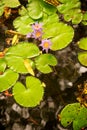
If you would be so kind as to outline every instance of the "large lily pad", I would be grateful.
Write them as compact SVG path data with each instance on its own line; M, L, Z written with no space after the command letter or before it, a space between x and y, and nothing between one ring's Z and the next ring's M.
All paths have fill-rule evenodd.
M32 58L39 55L40 54L40 50L39 49L35 44L26 42L22 43L23 42L20 43L15 46L10 47L6 53L5 57L6 56L16 56L26 58Z
M27 107L33 107L39 104L43 97L43 93L44 93L43 87L39 79L38 79L34 77L30 76L26 78L26 85L25 87L22 83L18 82L17 82L13 88L14 100L15 98L16 102L22 106Z
M36 68L43 73L48 73L52 72L52 68L49 66L53 66L57 65L57 61L55 57L51 54L44 54L40 55L40 56L36 58L35 63L36 61Z
M0 76L0 92L2 92L8 89L13 86L16 82L19 76L17 73L9 69L7 70L1 75Z
M29 64L31 68L33 67L34 63L32 60L26 58L30 58L32 58L38 56L40 53L39 49L35 44L29 43L19 43L21 44L17 44L17 45L10 48L8 50L5 56L5 59L8 66L9 67L13 70L19 73L29 73ZM25 62L26 59L27 59L28 63L26 64L28 64L28 68L24 65L26 65ZM31 74L31 71L30 72Z
M72 123L73 121L73 130L81 130L82 127L86 127L87 125L87 107L86 109L83 105L82 107L79 103L72 103L74 104L69 104L66 106L64 108L61 112L60 116L61 124L65 127L66 127Z
M51 49L54 50L58 50L64 48L69 45L72 40L74 35L74 31L72 27L67 25L63 23L62 23L54 22L56 23L48 24L46 25L45 23L44 28L44 32L45 32L43 36L45 38L50 38L52 42L52 46Z

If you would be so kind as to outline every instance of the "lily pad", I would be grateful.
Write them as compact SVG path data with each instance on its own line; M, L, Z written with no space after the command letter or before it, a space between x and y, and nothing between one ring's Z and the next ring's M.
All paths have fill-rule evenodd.
M32 58L39 55L40 54L40 50L39 49L35 44L26 42L20 42L20 43L14 46L10 47L6 53L5 57L8 56L16 56L26 58Z
M87 125L87 108L83 106L82 106L78 103L72 103L74 104L69 104L66 106L64 108L61 112L60 115L61 124L65 127L66 127L72 123L73 121L73 130L81 130L82 127L86 127Z
M78 53L78 59L81 64L85 66L87 66L87 51L85 52Z
M6 63L4 58L0 58L0 72L4 72L4 71L6 67Z
M48 38L50 38L52 43L52 45L51 49L54 50L59 50L64 48L69 45L72 40L74 35L74 31L72 27L67 25L68 24L66 24L59 22L60 23L56 22L55 23L49 24L46 25L45 23L44 28L44 32L45 32L43 36L43 37L47 39Z
M14 26L17 30L19 32L23 34L26 34L32 31L31 24L32 24L38 21L38 22L42 22L42 24L44 20L44 23L46 19L47 20L49 16L54 15L52 14L56 14L57 18L58 18L58 16L56 13L57 9L57 8L44 2L43 0L33 0L28 2L30 3L27 5L27 9L26 9L22 7L21 12L20 10L20 15L22 15L18 17L14 20L13 24ZM54 20L52 19L51 19L52 21ZM55 18L54 21L55 23ZM31 6L32 5L34 6ZM45 17L46 16L48 17Z
M9 68L19 73L27 73L31 73L31 71L29 72L29 64L32 69L34 68L31 67L34 67L34 62L31 60L27 58L32 58L38 56L40 53L39 49L35 44L29 43L20 43L14 46L10 47L5 55L5 59L7 64ZM25 60L29 61L28 62L28 69L25 65ZM33 73L33 70L32 71Z
M63 0L58 0L62 3L58 6L57 7L59 12L63 14L64 15L64 19L69 22L69 21L73 20L72 21L73 24L77 24L81 22L83 17L83 15L80 8L81 8L81 4L79 0L69 0L71 1Z
M0 76L0 92L2 92L8 89L13 86L16 82L19 76L17 73L9 69L7 70L1 75Z
M26 78L26 85L25 87L22 83L18 82L17 82L13 88L14 100L15 98L16 102L22 106L27 107L34 107L39 104L43 97L44 91L43 87L39 79L38 79L34 77L30 76Z
M3 14L4 10L4 5L5 5L3 1L1 0L0 3L0 16Z
M28 8L27 8L29 12L29 16L33 19L38 19L42 17L43 15L42 9L40 5L40 0L33 0L28 4Z
M80 39L80 42L79 40L78 45L80 49L87 50L87 37Z
M51 54L44 54L40 55L40 56L36 58L35 63L36 61L36 68L43 73L48 73L52 72L52 68L49 66L53 66L57 65L57 61L55 57Z
M17 0L4 0L2 1L6 4L4 5L8 7L14 8L20 5L19 1Z
M7 64L9 68L19 73L24 73L22 74L26 73L30 73L29 72L26 67L24 63L25 59L21 58L23 57L13 56L10 56L6 57ZM32 64L34 64L32 60L28 59L29 62L32 69Z
M87 25L87 10L83 15L82 23L85 25Z

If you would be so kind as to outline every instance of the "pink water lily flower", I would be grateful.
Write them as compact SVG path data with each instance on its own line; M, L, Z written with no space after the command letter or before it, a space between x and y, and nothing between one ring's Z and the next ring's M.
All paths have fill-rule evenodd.
M37 30L33 32L32 35L33 38L41 40L42 38L42 34L43 34L41 30Z
M32 28L34 31L37 30L42 30L42 23L41 23L35 22L37 23L32 24Z
M45 50L47 54L48 52L48 51L51 47L52 44L50 40L46 39L44 40L42 40L41 44L38 46L41 46L43 51Z

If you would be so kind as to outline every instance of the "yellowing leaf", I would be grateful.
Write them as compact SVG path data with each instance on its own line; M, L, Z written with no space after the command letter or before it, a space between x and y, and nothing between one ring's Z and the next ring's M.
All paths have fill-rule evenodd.
M17 34L15 35L14 36L12 40L12 45L14 45L18 43L18 35Z
M31 75L35 76L34 72L28 59L26 59L25 61L24 59L24 64L26 68Z

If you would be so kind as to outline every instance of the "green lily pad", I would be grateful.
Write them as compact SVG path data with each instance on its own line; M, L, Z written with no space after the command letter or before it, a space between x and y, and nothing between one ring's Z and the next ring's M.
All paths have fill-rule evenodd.
M80 39L80 42L79 40L78 45L80 49L87 50L87 37Z
M8 56L16 56L26 58L32 58L39 55L40 54L40 50L39 49L36 45L32 43L24 42L22 43L21 41L20 43L14 46L10 47L6 53L5 57Z
M3 14L4 10L4 2L1 0L0 3L0 16Z
M13 86L16 82L19 76L17 73L9 69L7 70L1 75L0 76L0 92L2 92L8 89Z
M28 4L28 8L27 8L29 12L29 16L33 19L38 19L42 17L43 15L42 9L40 5L40 0L33 0Z
M6 67L6 63L4 58L0 58L0 72L4 72L4 71Z
M20 4L18 0L4 0L2 1L6 4L4 5L8 7L14 8L18 6L20 6Z
M87 52L80 52L82 53L78 53L78 59L81 64L85 66L87 66Z
M29 72L25 66L24 61L26 60L21 57L13 56L9 56L5 58L7 62L9 68L19 73L24 73L22 74L27 73ZM33 67L33 63L34 64L32 60L28 59L29 63L30 63L31 67Z
M16 18L13 22L13 24L17 31L21 33L22 34L26 34L32 31L31 24L33 24L35 21L34 20L30 18L28 14L21 16Z
M27 107L34 107L39 104L43 97L44 91L43 87L39 79L38 79L34 77L30 76L26 78L26 85L25 87L22 83L18 82L17 82L13 88L14 100L15 98L16 102L22 106Z
M29 64L30 64L31 68L33 67L34 69L34 62L31 60L26 58L32 58L38 56L40 53L39 49L35 44L31 43L20 43L15 46L10 47L5 55L5 60L9 68L19 73L27 73L30 71L26 68L25 64L25 60L27 59Z
M49 66L53 66L57 65L57 61L55 57L51 54L43 54L39 56L35 59L36 64L36 68L43 73L48 73L52 72L52 68Z
M26 33L32 32L31 24L32 24L38 21L38 22L42 22L42 23L46 21L48 18L50 16L54 14L56 14L57 18L58 20L58 15L56 13L57 10L58 9L53 6L46 3L42 0L33 0L28 2L30 3L27 5L27 9L26 9L22 7L21 12L20 10L20 15L22 16L17 17L13 22L13 24L17 31L23 34L28 34ZM54 17L54 22L55 22L55 18ZM52 20L53 22L53 19L51 19ZM46 16L48 17L45 17Z
M72 123L73 121L73 130L81 130L82 127L86 127L87 125L87 107L86 109L83 105L82 107L79 103L72 103L74 104L69 104L63 108L63 109L60 114L60 116L61 124L65 127L66 127Z
M64 15L64 19L69 22L69 21L73 20L72 21L73 24L77 24L81 22L83 17L83 15L80 8L81 8L81 4L79 0L69 0L71 1L63 0L58 0L62 3L58 6L57 7L59 12L63 14Z
M85 25L87 25L87 10L83 15L82 23Z
M52 45L51 49L54 50L59 50L64 48L69 45L72 40L74 35L74 31L72 27L67 25L63 23L62 23L54 22L56 23L44 25L44 32L45 32L43 36L43 37L47 39L48 38L50 38L52 43Z

